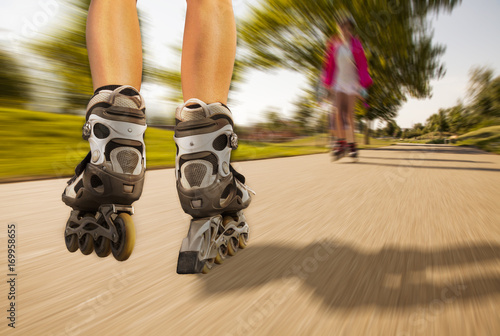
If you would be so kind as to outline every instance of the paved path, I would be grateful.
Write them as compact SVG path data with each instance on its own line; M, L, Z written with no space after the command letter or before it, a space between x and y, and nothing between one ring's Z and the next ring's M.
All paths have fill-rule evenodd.
M174 185L174 173L171 169L148 172L143 198L136 203L137 243L132 257L125 262L66 252L63 240L63 228L70 210L59 200L66 179L0 185L1 214L0 251L2 278L0 289L0 335L332 335L500 335L500 157L475 150L446 146L400 145L361 151L361 160L354 165L347 158L333 164L326 154L240 163L235 165L248 177L250 186L258 193L246 214L251 227L250 246L207 275L176 275L177 250L187 231L189 217L180 210ZM14 332L7 327L7 223L17 223L17 322Z

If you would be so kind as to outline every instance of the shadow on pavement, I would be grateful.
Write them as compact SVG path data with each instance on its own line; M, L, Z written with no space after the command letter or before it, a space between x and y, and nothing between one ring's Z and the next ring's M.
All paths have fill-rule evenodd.
M366 252L349 245L329 240L324 240L301 248L273 245L262 245L250 246L225 262L221 267L217 265L209 274L200 277L205 295L215 295L226 292L244 291L275 282L279 285L278 290L249 304L262 305L270 300L277 304L285 301L287 297L305 286L309 288L328 308L348 308L371 305L385 308L440 304L463 301L500 294L500 274L496 272L489 273L477 270L482 264L497 265L500 260L500 245L485 243L470 245L453 246L446 248L434 249L386 247L376 252Z

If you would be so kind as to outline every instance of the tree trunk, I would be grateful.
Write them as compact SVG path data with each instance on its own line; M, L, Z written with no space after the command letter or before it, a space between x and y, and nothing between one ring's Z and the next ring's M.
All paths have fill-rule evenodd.
M367 117L366 119L365 130L365 145L369 145L370 143L370 121Z

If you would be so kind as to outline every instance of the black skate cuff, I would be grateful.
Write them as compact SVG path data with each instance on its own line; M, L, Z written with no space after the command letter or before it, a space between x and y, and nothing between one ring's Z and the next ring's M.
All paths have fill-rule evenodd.
M75 175L66 183L69 184L73 183L76 178L85 170L87 164L90 162L91 158L91 153L89 150L89 152L83 160L76 166L75 171Z
M100 91L104 90L108 90L113 91L118 88L124 85L106 85L100 87L95 90L93 96L97 95ZM122 94L128 96L133 96L137 95L138 89L136 93L136 91L130 88L127 88L120 92Z

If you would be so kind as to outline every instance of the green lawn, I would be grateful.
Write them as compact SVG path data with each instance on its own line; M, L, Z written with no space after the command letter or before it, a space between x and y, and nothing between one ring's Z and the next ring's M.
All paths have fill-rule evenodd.
M15 109L0 108L0 181L27 180L37 178L72 176L75 167L87 153L89 149L88 142L81 139L81 129L84 122L84 117L80 116L30 111ZM297 139L283 143L265 143L241 141L238 150L233 152L233 160L237 161L301 155L326 152L327 137L322 135ZM146 133L147 161L148 169L167 167L173 167L175 162L175 145L173 141L173 132L149 127ZM370 147L390 145L392 141L372 139ZM362 135L358 135L358 143L362 143Z
M457 142L458 145L468 145L477 147L484 150L498 154L500 154L500 126L488 126L462 135L458 137Z

